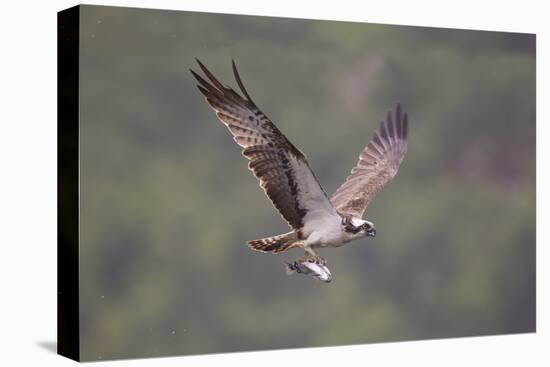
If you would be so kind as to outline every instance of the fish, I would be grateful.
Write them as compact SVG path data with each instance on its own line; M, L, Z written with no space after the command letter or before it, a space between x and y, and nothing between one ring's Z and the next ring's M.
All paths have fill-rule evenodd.
M300 274L309 275L325 283L330 283L332 280L332 276L330 271L326 264L316 261L312 259L298 259L290 263L286 263L287 269L287 274L291 274L295 273Z

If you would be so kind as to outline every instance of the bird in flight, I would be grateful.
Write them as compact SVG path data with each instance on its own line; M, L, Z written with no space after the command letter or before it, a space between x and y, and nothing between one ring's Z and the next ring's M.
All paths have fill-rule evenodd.
M232 65L234 76L242 94L224 85L197 59L198 64L206 79L191 69L198 88L221 122L228 128L234 140L242 148L242 155L248 159L248 167L259 181L260 185L277 210L291 228L290 232L265 238L248 241L249 248L266 253L281 253L294 248L304 249L305 254L301 261L313 261L323 265L327 262L314 251L320 248L339 247L355 239L377 235L373 222L361 218L374 196L394 178L407 149L408 118L398 103L393 115L390 111L359 156L358 162L344 182L329 199L312 171L304 154L290 142L276 126L257 106L244 87L234 61Z

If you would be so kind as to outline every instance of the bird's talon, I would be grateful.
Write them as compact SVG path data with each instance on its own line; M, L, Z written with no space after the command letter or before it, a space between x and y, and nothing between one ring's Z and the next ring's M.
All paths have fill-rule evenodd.
M322 266L326 265L326 260L323 258L319 256L317 256L313 258L313 262L319 265L324 265Z

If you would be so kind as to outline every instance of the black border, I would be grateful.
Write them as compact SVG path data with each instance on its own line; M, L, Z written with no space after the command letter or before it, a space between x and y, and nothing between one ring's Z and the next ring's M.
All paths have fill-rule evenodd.
M71 8L58 12L57 57L57 70L58 86L57 93L58 125L57 134L58 142L57 151L58 196L57 203L58 207L57 222L58 237L57 248L57 353L80 362L79 297L79 140L79 41L80 7L76 6Z

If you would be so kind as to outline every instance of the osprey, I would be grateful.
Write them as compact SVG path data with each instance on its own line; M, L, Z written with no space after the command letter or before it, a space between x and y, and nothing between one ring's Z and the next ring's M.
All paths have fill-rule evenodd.
M244 87L234 61L232 65L235 78L242 95L218 81L208 69L197 59L198 64L208 81L192 70L198 88L219 119L230 131L235 142L243 148L242 155L248 159L248 167L259 181L262 188L277 210L291 228L290 232L266 238L249 241L248 245L253 250L268 253L281 253L294 248L301 248L305 250L303 261L313 261L322 264L327 262L314 251L319 248L341 246L355 239L377 235L373 222L362 219L363 213L375 195L379 191L394 178L407 149L408 118L398 103L394 113L388 112L387 116L361 153L358 162L344 182L329 199L316 178L305 157L257 106Z

